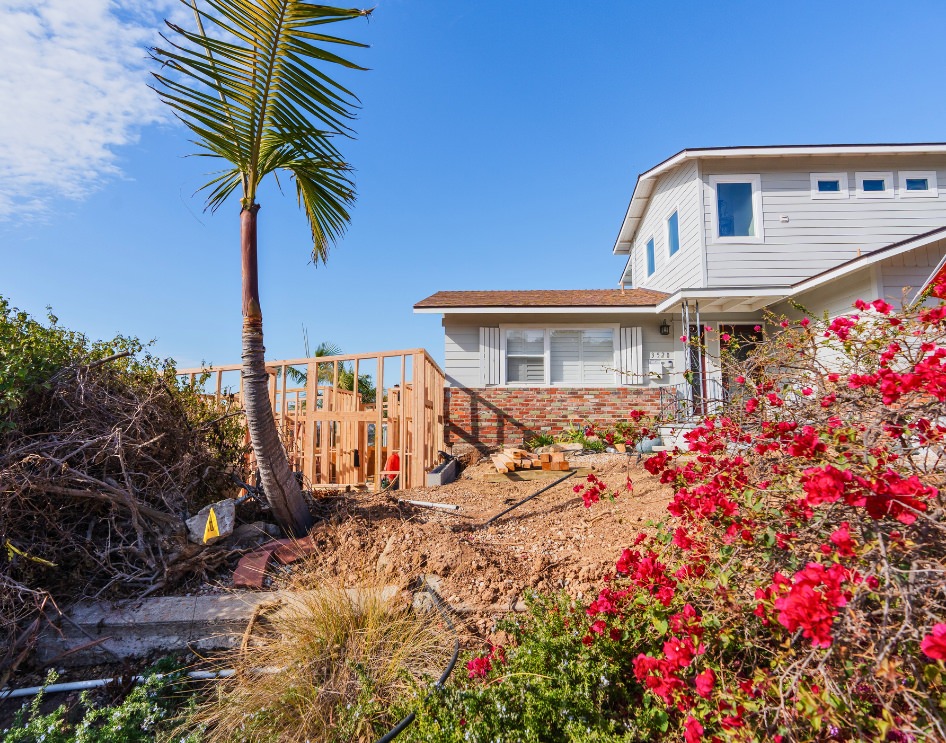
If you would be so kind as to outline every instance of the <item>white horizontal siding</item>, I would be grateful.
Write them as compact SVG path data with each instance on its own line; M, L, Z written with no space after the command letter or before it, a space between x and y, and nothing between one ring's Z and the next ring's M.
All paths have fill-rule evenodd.
M918 288L924 284L946 253L946 239L883 261L879 265L881 297L898 308L904 300L904 289L908 288L906 301L912 300Z
M869 302L876 298L878 288L875 281L875 272L869 267L831 282L793 298L794 302L805 308L810 316L821 316L826 312L830 318L855 312L854 303L858 298ZM804 313L786 302L774 304L771 309L777 316L784 315L792 319L799 319Z
M761 178L765 244L715 243L712 231L712 193L704 188L702 225L706 242L708 284L717 286L785 284L802 280L860 255L925 232L946 225L946 157L919 156L895 158L848 158L833 160L821 158L736 160L732 162L706 162L702 179L708 180L711 175L734 173L759 174ZM900 198L897 172L905 170L936 170L939 189L939 198ZM894 199L858 199L854 174L859 171L891 171L898 190ZM810 176L811 172L847 172L849 181L849 198L833 200L811 199Z
M702 285L700 234L701 211L699 197L700 184L696 161L690 161L667 173L660 178L650 198L639 229L636 235L632 254L633 276L635 286L666 291L672 291L682 286L693 287ZM678 210L680 248L675 255L669 257L665 222L674 210ZM647 277L646 244L653 236L655 243L655 273Z
M444 369L447 385L454 387L460 386L473 388L481 386L480 351L480 331L478 325L453 324L445 322L444 328L445 340L445 360Z

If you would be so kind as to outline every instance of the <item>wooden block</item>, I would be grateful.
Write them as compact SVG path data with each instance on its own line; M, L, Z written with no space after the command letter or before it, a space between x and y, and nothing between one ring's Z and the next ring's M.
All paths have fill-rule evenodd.
M540 454L539 460L544 463L552 462L552 453L548 452Z
M552 452L551 455L551 462L556 463L560 463L566 461L564 452Z
M529 456L530 453L526 450L522 449L508 447L503 449L503 453L513 457L520 457Z
M568 462L552 462L550 467L552 471L570 471L571 468Z
M533 467L533 463L531 459L524 459L520 460L517 460L517 466L526 469L530 469Z
M552 465L551 461L545 461L541 462L541 468L542 470L551 471L552 469Z
M493 464L496 468L498 473L506 473L509 471L504 461L503 461L496 455L492 455L491 460Z

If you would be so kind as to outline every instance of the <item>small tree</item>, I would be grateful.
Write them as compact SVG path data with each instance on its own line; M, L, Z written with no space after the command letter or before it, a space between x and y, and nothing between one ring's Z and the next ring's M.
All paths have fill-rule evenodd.
M241 193L241 231L244 407L251 441L266 494L278 522L291 534L305 534L312 520L281 444L270 404L264 357L262 316L258 285L257 242L258 189L265 176L283 170L295 181L298 201L304 210L311 229L313 261L325 261L329 245L342 234L349 220L348 208L355 196L348 166L333 143L334 137L351 133L344 121L353 117L355 96L321 70L329 65L362 69L328 50L335 45L365 46L319 31L326 24L368 15L369 11L335 8L297 0L202 0L181 0L194 10L197 30L188 30L167 21L171 34L162 37L168 46L151 49L151 57L163 66L155 73L156 91L194 135L202 156L222 159L227 166L200 190L209 189L207 207L215 211L238 188Z

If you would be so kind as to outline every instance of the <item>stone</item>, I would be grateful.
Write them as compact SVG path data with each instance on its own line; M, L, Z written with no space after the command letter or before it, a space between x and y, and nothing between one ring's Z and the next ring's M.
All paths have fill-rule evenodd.
M186 521L189 540L197 544L204 544L204 535L210 510L213 507L220 536L209 539L206 544L212 544L230 536L234 531L236 512L234 499L226 499L204 507L197 514Z

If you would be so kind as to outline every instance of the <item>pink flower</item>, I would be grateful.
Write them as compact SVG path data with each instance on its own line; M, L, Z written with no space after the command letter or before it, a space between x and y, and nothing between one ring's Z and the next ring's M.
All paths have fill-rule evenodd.
M809 318L805 317L798 323L803 327L807 327L810 323L810 322Z
M720 337L723 342L727 342L731 340L731 336L727 333L723 333Z
M813 389L809 387L806 387L802 389L802 394L805 396L809 396L813 394Z
M704 698L709 698L714 687L716 678L713 669L707 669L695 677L695 682L697 693Z
M758 408L758 402L755 398L751 398L746 402L745 407L746 413L751 414Z
M739 375L735 378L736 383L739 384L744 384L746 380L745 376Z
M760 332L762 331L762 327L759 325L755 325L754 328L754 332Z
M843 522L838 529L831 534L829 540L834 544L840 557L854 557L856 544L850 533L850 527L848 522Z
M685 343L687 341L687 337L685 335L681 335L679 339L680 341Z
M885 315L889 314L893 309L892 305L889 304L881 299L877 299L871 303L871 306L878 312Z
M469 678L485 678L492 667L489 657L475 657L467 663L468 674Z
M946 623L938 623L932 628L932 632L921 640L921 651L930 658L936 660L946 660Z

